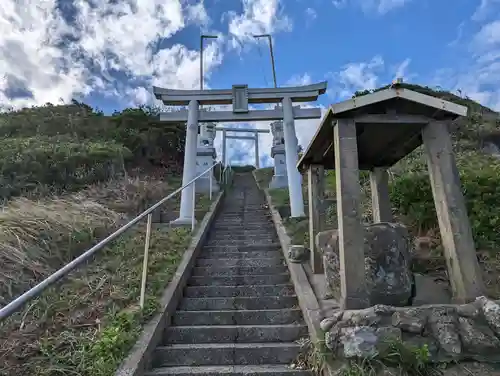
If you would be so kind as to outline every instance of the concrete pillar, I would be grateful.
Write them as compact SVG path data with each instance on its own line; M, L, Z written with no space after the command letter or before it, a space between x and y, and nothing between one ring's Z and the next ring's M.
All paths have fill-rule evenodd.
M392 212L389 194L389 182L387 169L383 168L374 168L370 173L370 180L372 204L373 220L374 223L385 222L392 222L393 220Z
M285 97L283 101L284 126L285 152L287 172L291 212L291 217L301 217L305 216L301 180L301 176L297 168L297 164L298 156L297 152L298 148L298 144L295 131L293 111L292 101L289 97Z
M225 168L226 165L226 132L224 129L222 132L222 163Z
M184 159L182 184L184 185L196 177L196 161L197 147L198 129L199 107L197 100L192 100L189 102L188 113L188 120L186 130L185 152ZM172 222L173 224L184 225L191 225L192 221L193 208L193 191L194 187L193 184L181 191L181 198L179 218Z
M259 139L258 132L255 132L255 160L256 158L255 164L257 169L261 168L260 167L259 152Z
M324 167L322 166L311 165L308 169L308 180L309 224L310 254L311 259L310 260L311 267L314 274L320 274L324 271L322 259L322 255L316 247L315 240L317 234L325 229L326 224L324 198Z
M477 259L475 246L463 195L461 191L460 180L453 152L452 144L446 122L434 122L429 124L423 129L422 134L432 189L440 230L454 301L461 303L471 301L484 293L484 287L481 272Z
M355 123L353 119L339 119L334 127L334 139L335 161L337 203L338 223L341 294L341 309L361 309L369 306L369 301L366 289L364 253L364 230L361 219L360 207L361 189L359 181L359 173L357 143Z

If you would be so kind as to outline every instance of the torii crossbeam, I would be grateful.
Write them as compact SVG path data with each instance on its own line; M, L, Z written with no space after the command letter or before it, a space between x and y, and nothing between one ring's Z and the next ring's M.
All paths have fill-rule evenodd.
M303 86L276 88L250 88L246 85L233 85L232 89L212 90L178 90L153 87L154 96L166 105L175 106L188 106L188 110L160 114L160 120L169 123L187 122L184 166L183 173L183 185L194 179L196 172L196 146L199 121L229 122L246 121L283 120L287 167L291 212L291 217L300 217L305 215L301 185L301 176L296 167L297 161L297 142L294 122L295 118L300 119L319 119L322 111L318 108L293 108L292 102L307 102L316 101L320 95L326 93L327 81L315 84ZM192 186L182 190L180 214L177 223L191 223L191 213L193 209L192 194ZM232 104L232 111L199 111L199 105L228 105ZM271 103L280 104L273 109L263 110L249 110L249 104L259 104Z

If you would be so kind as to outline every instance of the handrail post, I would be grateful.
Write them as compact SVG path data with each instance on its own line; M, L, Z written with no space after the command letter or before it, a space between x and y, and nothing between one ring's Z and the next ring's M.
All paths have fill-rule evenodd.
M195 217L196 207L196 189L195 184L196 184L195 180L192 184L192 192L193 190L192 199L193 203L192 220L191 226L192 232L194 232L196 219Z
M144 309L145 295L148 264L148 258L150 242L151 231L152 221L152 213L149 213L147 217L147 223L145 241L143 264L141 284L140 299L140 306L141 310Z

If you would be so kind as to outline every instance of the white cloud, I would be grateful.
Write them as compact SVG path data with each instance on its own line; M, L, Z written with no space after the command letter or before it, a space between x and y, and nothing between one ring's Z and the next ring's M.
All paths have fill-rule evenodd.
M292 31L292 22L290 18L283 13L280 0L242 0L243 4L243 13L239 15L232 11L227 13L229 20L229 32L233 37L232 43L234 48L239 48L241 42L255 40L252 35L266 34L270 34L282 31Z
M500 0L481 0L480 4L475 11L471 18L474 21L478 21L476 22L482 21L487 18L489 14L495 14L495 11L490 8L493 8L495 5L500 4Z
M409 76L407 73L409 64L411 63L411 59L410 58L406 58L405 60L396 67L396 72L394 78L406 78L406 82L408 80Z
M308 85L312 84L312 80L309 74L305 73L301 75L295 75L290 78L286 83L286 86L301 86Z
M343 8L350 4L360 7L365 13L377 13L383 15L391 11L402 7L412 0L332 0L333 5L338 8Z
M482 26L479 32L474 36L473 41L473 48L491 48L492 46L500 44L500 20L496 20Z
M379 74L383 72L384 66L384 61L381 56L377 55L368 62L360 62L347 64L338 72L328 74L332 77L330 87L328 91L330 95L337 99L342 99L351 96L355 91L362 90L368 90L376 88L379 83Z
M58 103L96 91L132 102L145 100L151 84L183 88L193 88L199 85L198 73L199 53L178 44L157 52L156 47L160 41L170 38L190 23L209 22L202 2L184 7L179 0L132 0L111 3L105 0L75 0L71 3L65 3L67 10L71 8L75 20L68 24L62 11L58 9L56 0L46 0L34 6L30 0L3 0L0 12L0 70L3 76L0 82L0 106L16 107L43 104L47 102ZM208 77L212 68L221 63L220 41L205 46L205 72ZM27 94L12 98L13 91Z
M317 12L312 8L307 8L305 14L306 12L306 22L309 23L313 21L317 18Z

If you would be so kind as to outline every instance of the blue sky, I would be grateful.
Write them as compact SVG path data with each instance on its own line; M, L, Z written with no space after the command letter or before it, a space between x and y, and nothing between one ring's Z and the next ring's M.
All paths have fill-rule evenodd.
M0 96L0 108L31 106L47 103L65 103L77 98L108 113L130 106L155 103L151 95L151 85L187 89L199 87L199 33L217 34L219 39L205 42L205 87L228 88L237 83L244 83L254 87L272 86L272 75L267 42L253 39L252 34L269 33L273 35L278 85L304 84L328 80L328 92L315 104L323 107L349 97L354 91L385 85L398 75L406 81L458 91L495 109L500 109L500 0L203 0L45 0L34 5L33 0L3 0L0 12ZM232 141L229 147L233 161L249 162L253 160L253 148L248 141ZM319 122L312 120L296 123L299 142L306 147ZM260 146L262 163L269 164L271 136L262 136ZM249 127L269 127L268 123L243 125ZM220 150L220 135L215 144Z

